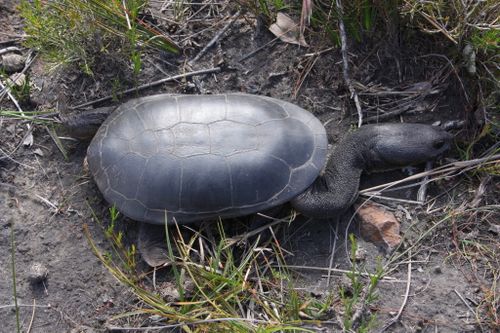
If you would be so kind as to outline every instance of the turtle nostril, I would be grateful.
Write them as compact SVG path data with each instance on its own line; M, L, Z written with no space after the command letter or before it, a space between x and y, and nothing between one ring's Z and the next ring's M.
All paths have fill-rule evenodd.
M443 140L438 140L433 143L433 148L437 150L442 149L444 147L445 143L445 141Z

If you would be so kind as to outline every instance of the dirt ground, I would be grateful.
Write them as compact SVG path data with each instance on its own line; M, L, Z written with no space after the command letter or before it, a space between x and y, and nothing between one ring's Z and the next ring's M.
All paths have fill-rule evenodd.
M83 226L87 225L94 240L103 251L110 249L101 229L92 216L92 211L106 223L109 219L108 208L92 180L82 169L87 145L62 139L70 154L65 160L45 126L0 117L0 254L0 332L15 332L15 321L11 253L11 229L14 237L17 298L21 305L20 318L25 332L30 325L32 332L106 332L111 317L134 308L137 302L133 294L117 281L93 254L83 233ZM193 65L191 71L220 65L220 72L165 84L140 93L146 95L160 92L173 93L203 93L244 92L267 95L296 103L314 114L327 125L332 143L356 122L356 112L342 77L342 60L339 48L316 55L309 54L330 47L311 40L311 48L303 48L277 41L248 13L237 20L215 47ZM419 245L411 259L403 258L390 275L391 279L380 281L379 299L370 311L377 312L378 330L399 310L406 294L408 299L399 321L385 331L390 332L487 332L495 329L485 324L479 325L476 317L485 315L479 309L488 289L498 301L498 267L485 267L489 264L478 255L465 258L458 254L456 240L474 236L477 243L491 248L498 264L498 243L490 245L498 236L498 220L489 216L482 221L468 221L467 229L446 221ZM439 74L447 61L423 56L439 52L440 48L431 43L416 45L396 37L351 46L353 78L364 85L366 94L360 96L368 108L376 103L367 86L402 91L423 82L431 84L435 93L417 100L409 113L386 121L415 121L429 123L465 119L470 109L463 99L460 86L452 75ZM326 283L325 272L314 268L329 267L336 227L333 223L297 219L284 233L284 247L293 254L288 264L311 267L297 270L300 285L310 292L321 294L337 287L345 277L335 273L329 287ZM55 108L62 105L73 105L112 94L112 70L102 77L91 78L66 71L48 73L41 60L36 60L30 69L33 105L26 108ZM448 210L450 201L474 199L478 182L474 177L462 175L466 182L449 179L431 185L429 196L440 196L433 207L384 202L401 217L404 248L409 247ZM186 47L185 54L176 58L150 54L144 56L144 69L139 79L143 83L188 71L183 65L196 54L225 23L220 23L195 38L200 47ZM3 0L0 4L0 48L18 45L17 35L22 35L22 24L15 7L17 1ZM333 267L349 269L345 248L345 223L339 223ZM370 271L375 265L376 257L388 255L376 246L361 240L360 245L366 252L365 266ZM492 179L485 184L484 206L499 190ZM127 239L134 240L136 232L135 222L123 219ZM49 272L43 283L32 282L37 264ZM9 98L3 98L0 105L4 109L15 109ZM33 135L33 145L27 147L22 143L29 132ZM398 172L385 175L379 181L401 176ZM242 61L238 60L261 47L261 51ZM401 196L414 199L415 192L404 192ZM218 14L220 18L231 15L227 9ZM367 184L374 181L370 175L364 180ZM405 292L409 278L411 282L409 292ZM375 107L368 116L378 114ZM325 326L322 331L336 331ZM356 223L350 230L356 232Z

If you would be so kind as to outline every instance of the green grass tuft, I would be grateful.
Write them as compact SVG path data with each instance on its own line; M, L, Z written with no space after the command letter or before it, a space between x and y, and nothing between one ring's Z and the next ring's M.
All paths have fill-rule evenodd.
M92 75L97 65L97 58L103 54L124 56L130 60L134 74L138 74L141 68L141 54L147 48L153 48L174 53L179 53L179 47L167 36L141 19L140 14L146 3L146 0L127 0L123 2L116 0L58 0L47 2L39 0L22 0L19 7L21 15L25 21L25 31L28 36L25 42L26 46L37 49L45 60L57 67L62 65L75 64L86 74Z

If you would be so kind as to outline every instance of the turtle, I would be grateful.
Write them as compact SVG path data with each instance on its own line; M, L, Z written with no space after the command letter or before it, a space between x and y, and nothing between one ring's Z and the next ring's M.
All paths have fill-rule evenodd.
M117 107L99 127L87 150L87 159L90 172L104 198L126 216L145 225L183 224L218 218L224 219L254 214L289 202L295 210L309 217L325 219L336 218L346 211L357 198L360 177L363 172L390 170L437 158L450 148L452 135L436 126L412 123L393 123L366 125L348 134L333 148L329 148L327 131L318 118L304 109L292 103L266 96L236 93L213 95L175 95L161 94L133 99Z

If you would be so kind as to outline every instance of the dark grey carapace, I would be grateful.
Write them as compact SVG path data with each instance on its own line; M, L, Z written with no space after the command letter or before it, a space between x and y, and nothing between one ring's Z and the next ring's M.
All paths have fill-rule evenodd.
M308 216L328 218L337 216L350 206L357 196L360 175L365 170L383 170L418 163L437 157L449 148L451 135L435 127L418 124L387 124L366 126L346 136L327 157L327 134L321 123L313 115L293 104L268 97L242 94L219 95L158 95L132 100L118 107L107 119L99 129L88 149L88 163L95 180L107 201L115 205L125 215L135 220L158 224L175 221L183 223L218 217L234 217L258 212L290 201L293 207Z
M267 97L239 94L186 96L159 95L135 99L118 107L99 129L88 149L88 161L90 169L99 188L108 202L115 204L122 213L135 220L158 224L175 217L179 224L206 218L240 216L260 211L287 202L312 184L325 164L328 143L324 127L312 114L290 103Z

